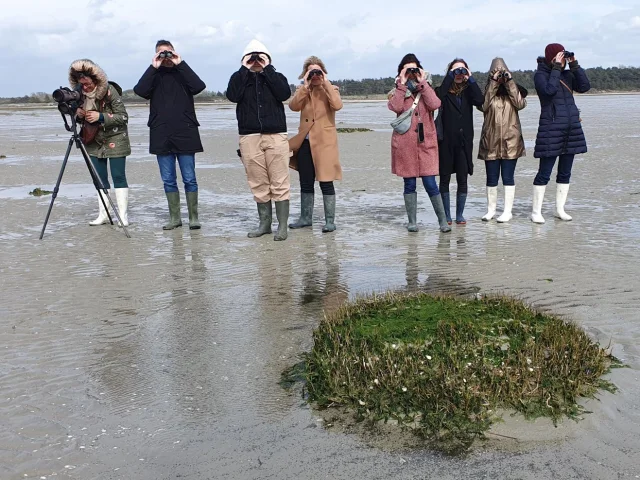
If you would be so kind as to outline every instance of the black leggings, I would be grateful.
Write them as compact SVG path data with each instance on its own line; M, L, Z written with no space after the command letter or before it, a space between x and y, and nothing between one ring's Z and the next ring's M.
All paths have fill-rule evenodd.
M459 194L468 194L468 169L466 153L463 148L456 148L454 152L454 157L453 161L456 172L457 192ZM441 173L439 187L441 193L449 193L449 186L452 174L445 175Z
M315 193L314 187L315 183L315 169L311 152L309 140L305 139L298 152L297 157L301 192L306 193ZM333 182L319 182L321 190L323 195L335 195L335 190Z
M468 183L467 185L468 176L466 172L462 173L456 172L457 189L457 193L462 194L466 194L468 191ZM439 188L441 193L449 193L449 186L452 175L440 175L440 179Z

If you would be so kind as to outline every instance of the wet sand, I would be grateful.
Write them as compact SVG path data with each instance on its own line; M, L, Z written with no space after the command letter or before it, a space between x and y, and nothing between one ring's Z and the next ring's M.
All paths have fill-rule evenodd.
M161 231L167 207L155 160L147 153L146 108L130 107L133 153L129 161L131 240L114 226L88 227L97 212L96 197L83 162L74 150L43 242L37 239L51 197L29 197L33 187L53 188L69 138L55 110L0 111L0 181L0 479L44 478L97 479L419 478L600 479L639 478L640 466L640 314L640 167L637 161L640 96L601 96L578 101L591 151L576 160L567 210L575 220L565 224L551 217L556 185L551 181L542 211L548 222L540 227L528 221L532 180L538 163L531 157L536 130L537 99L523 113L524 134L530 156L518 162L514 218L510 224L484 223L484 166L477 161L466 210L468 225L440 235L426 192L419 192L419 234L406 232L401 179L390 175L388 113L379 103L347 105L337 118L345 127L370 127L377 131L339 136L345 180L338 184L337 232L322 235L322 203L318 188L314 228L290 232L289 241L275 243L271 236L248 240L245 232L256 225L256 210L237 156L232 109L214 106L198 108L206 153L197 156L202 231ZM465 458L448 459L424 450L397 450L393 435L372 441L350 432L327 429L297 393L279 387L280 373L311 347L311 333L324 312L354 296L390 289L514 294L543 309L572 317L630 366L609 376L621 390L616 394L603 393L582 422L548 433L517 420L498 432L524 441L496 440L504 446L480 446ZM293 172L292 218L298 213L299 188Z

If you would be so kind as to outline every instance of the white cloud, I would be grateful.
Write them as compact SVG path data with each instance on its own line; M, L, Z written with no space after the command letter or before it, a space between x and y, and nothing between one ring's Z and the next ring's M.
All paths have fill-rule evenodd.
M229 76L239 65L240 52L252 37L262 39L272 52L275 66L294 83L305 56L314 54L324 58L332 78L361 78L393 75L400 57L409 51L415 52L430 71L441 72L452 57L464 56L475 70L486 70L495 55L503 56L512 69L535 68L535 57L542 53L546 43L558 41L578 53L581 63L586 66L640 65L640 54L636 47L640 40L640 9L636 1L618 0L614 4L593 0L584 0L578 8L575 3L552 0L468 1L436 4L418 3L412 8L407 3L372 0L365 3L330 0L300 3L289 0L247 0L223 3L194 0L93 0L59 5L47 0L22 0L4 5L0 25L0 42L10 48L0 80L0 96L20 95L36 91L50 91L65 82L67 65L76 58L87 57L101 64L111 78L126 88L131 88L150 62L156 39L169 38L212 90L224 90Z

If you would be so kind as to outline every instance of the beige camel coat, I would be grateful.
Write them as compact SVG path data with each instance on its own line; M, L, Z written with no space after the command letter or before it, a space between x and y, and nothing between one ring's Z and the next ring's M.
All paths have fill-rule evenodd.
M290 110L301 113L298 134L289 140L290 148L293 152L292 167L296 164L296 154L308 134L309 140L317 181L326 182L342 179L342 171L339 159L338 139L335 121L335 112L341 109L343 105L338 86L334 86L327 79L322 85L309 88L302 86L298 87L289 104Z

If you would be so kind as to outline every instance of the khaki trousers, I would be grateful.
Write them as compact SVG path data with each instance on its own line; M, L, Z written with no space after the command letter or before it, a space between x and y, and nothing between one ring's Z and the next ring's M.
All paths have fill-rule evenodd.
M287 134L271 134L249 135L240 136L239 146L249 185L257 203L264 203L272 201L280 201L289 200L290 194L289 161L289 147Z

